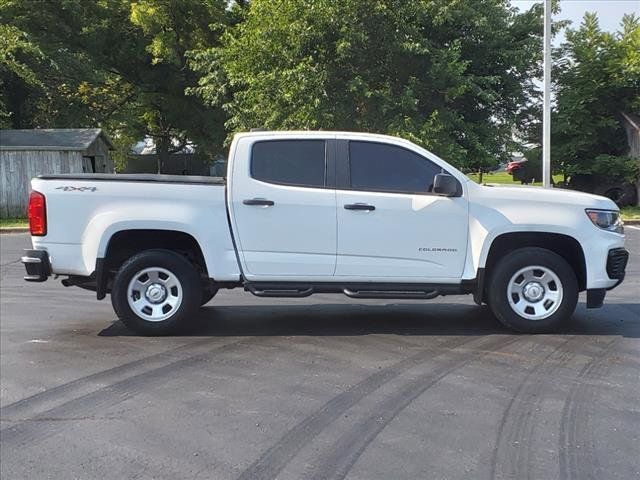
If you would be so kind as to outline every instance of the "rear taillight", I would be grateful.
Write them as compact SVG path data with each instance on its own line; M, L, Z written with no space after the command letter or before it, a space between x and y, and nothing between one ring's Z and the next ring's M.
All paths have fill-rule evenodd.
M46 205L45 196L41 193L36 191L32 191L29 198L28 213L31 236L45 236L47 232Z

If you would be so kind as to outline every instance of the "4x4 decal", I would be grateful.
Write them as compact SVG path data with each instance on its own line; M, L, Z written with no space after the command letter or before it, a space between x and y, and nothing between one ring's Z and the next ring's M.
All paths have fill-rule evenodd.
M56 188L56 189L60 189L66 192L67 191L78 191L83 192L88 191L95 192L97 189L97 187L90 187L82 186L84 187L66 186L61 186Z

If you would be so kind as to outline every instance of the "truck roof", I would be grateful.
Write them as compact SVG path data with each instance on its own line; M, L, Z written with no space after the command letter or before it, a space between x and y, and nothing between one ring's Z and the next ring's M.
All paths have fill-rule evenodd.
M256 130L254 131L237 133L235 136L240 138L245 137L319 137L323 138L336 136L337 137L358 137L398 142L409 142L409 141L398 137L382 134L364 132L350 131L313 130L292 130L288 131L280 130Z

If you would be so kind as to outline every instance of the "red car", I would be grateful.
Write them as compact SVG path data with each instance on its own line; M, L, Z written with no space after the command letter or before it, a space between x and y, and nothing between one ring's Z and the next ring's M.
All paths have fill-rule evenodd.
M517 160L509 162L505 168L506 172L512 175L513 175L514 171L518 170L522 168L523 168L525 162L527 162L527 159L520 159L522 160Z

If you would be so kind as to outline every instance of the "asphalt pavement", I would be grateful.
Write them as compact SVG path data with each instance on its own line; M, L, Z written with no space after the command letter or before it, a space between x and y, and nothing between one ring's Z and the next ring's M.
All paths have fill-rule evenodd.
M26 234L1 234L0 325L0 478L5 479L379 479L640 479L640 228L628 227L627 248L632 252L625 283L608 294L604 308L586 311L583 295L574 317L561 332L551 335L517 335L499 325L487 308L474 305L470 297L441 297L432 301L361 301L335 295L317 295L303 299L261 299L239 290L221 292L201 311L186 336L153 338L133 336L114 316L109 299L96 301L94 292L65 287L53 279L41 284L26 284L18 257L30 243Z

